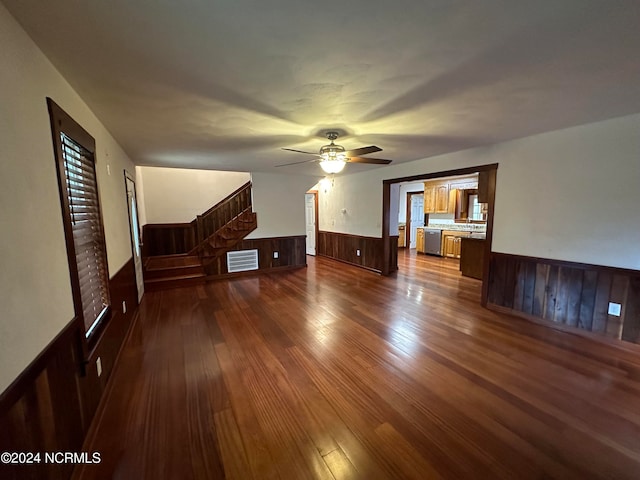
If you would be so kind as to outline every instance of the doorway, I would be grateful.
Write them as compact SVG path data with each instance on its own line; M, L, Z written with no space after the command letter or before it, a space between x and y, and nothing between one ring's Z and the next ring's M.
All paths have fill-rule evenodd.
M318 203L317 191L310 191L305 194L305 214L306 236L306 254L314 256L316 255L316 247L318 223L318 216L317 201Z
M382 253L383 257L381 273L386 276L390 275L398 269L398 250L391 242L397 242L397 233L391 233L391 225L397 231L398 222L391 219L393 203L397 212L397 201L394 205L392 198L392 187L394 187L393 194L395 199L401 184L474 174L478 173L478 192L482 189L482 197L486 199L486 211L481 212L486 220L486 237L481 252L483 262L481 304L486 307L488 293L490 266L489 262L490 258L493 227L496 183L498 163L478 166L440 172L428 173L406 177L383 180L382 231ZM449 200L443 203L448 205L452 198L449 194Z
M407 192L406 219L406 226L405 230L406 238L405 243L409 249L415 249L416 247L417 229L424 225L424 192Z
M141 301L144 293L144 284L143 269L141 251L140 232L138 216L135 182L131 176L125 170L125 182L130 229L132 250L134 265L138 298L138 305Z

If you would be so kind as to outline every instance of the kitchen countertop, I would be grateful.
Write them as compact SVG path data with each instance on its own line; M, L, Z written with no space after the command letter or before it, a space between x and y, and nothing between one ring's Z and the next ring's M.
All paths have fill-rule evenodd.
M480 235L486 235L486 225L468 224L441 224L433 225L424 226L419 228L445 231L464 232L470 232L473 236Z
M472 232L469 236L463 237L462 236L463 239L480 240L486 240L486 233L484 232L478 233L480 232Z

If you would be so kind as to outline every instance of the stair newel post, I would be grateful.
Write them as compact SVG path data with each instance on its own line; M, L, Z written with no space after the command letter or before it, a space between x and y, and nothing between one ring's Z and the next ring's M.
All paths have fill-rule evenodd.
M205 239L203 229L203 224L202 217L201 215L197 215L196 220L196 230L197 244L201 244L204 240Z

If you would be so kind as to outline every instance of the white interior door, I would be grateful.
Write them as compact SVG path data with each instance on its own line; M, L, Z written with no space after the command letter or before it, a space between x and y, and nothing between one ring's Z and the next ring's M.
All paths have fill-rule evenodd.
M130 228L133 255L138 296L138 302L139 304L144 293L144 286L143 269L141 253L140 231L138 219L137 206L137 202L135 186L135 181L125 172L125 179Z
M306 253L309 255L316 255L316 221L315 198L315 194L307 194L305 196L305 206L306 228Z
M417 228L424 225L424 196L421 194L411 195L411 220L410 224L411 232L411 240L409 248L416 248Z

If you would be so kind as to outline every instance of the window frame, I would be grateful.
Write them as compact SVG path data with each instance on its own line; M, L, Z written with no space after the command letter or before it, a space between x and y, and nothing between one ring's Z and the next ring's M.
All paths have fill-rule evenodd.
M96 345L101 333L111 317L112 312L107 253L104 231L104 224L100 202L100 195L96 170L96 156L95 139L70 116L50 98L46 97L50 117L54 152L66 246L74 308L76 322L82 333L82 343L85 360L89 358L90 352ZM92 155L93 171L96 183L96 198L99 221L102 250L104 257L105 279L105 288L108 300L106 308L98 315L97 320L89 329L85 326L81 290L73 232L72 215L67 192L67 179L61 134L64 134Z

